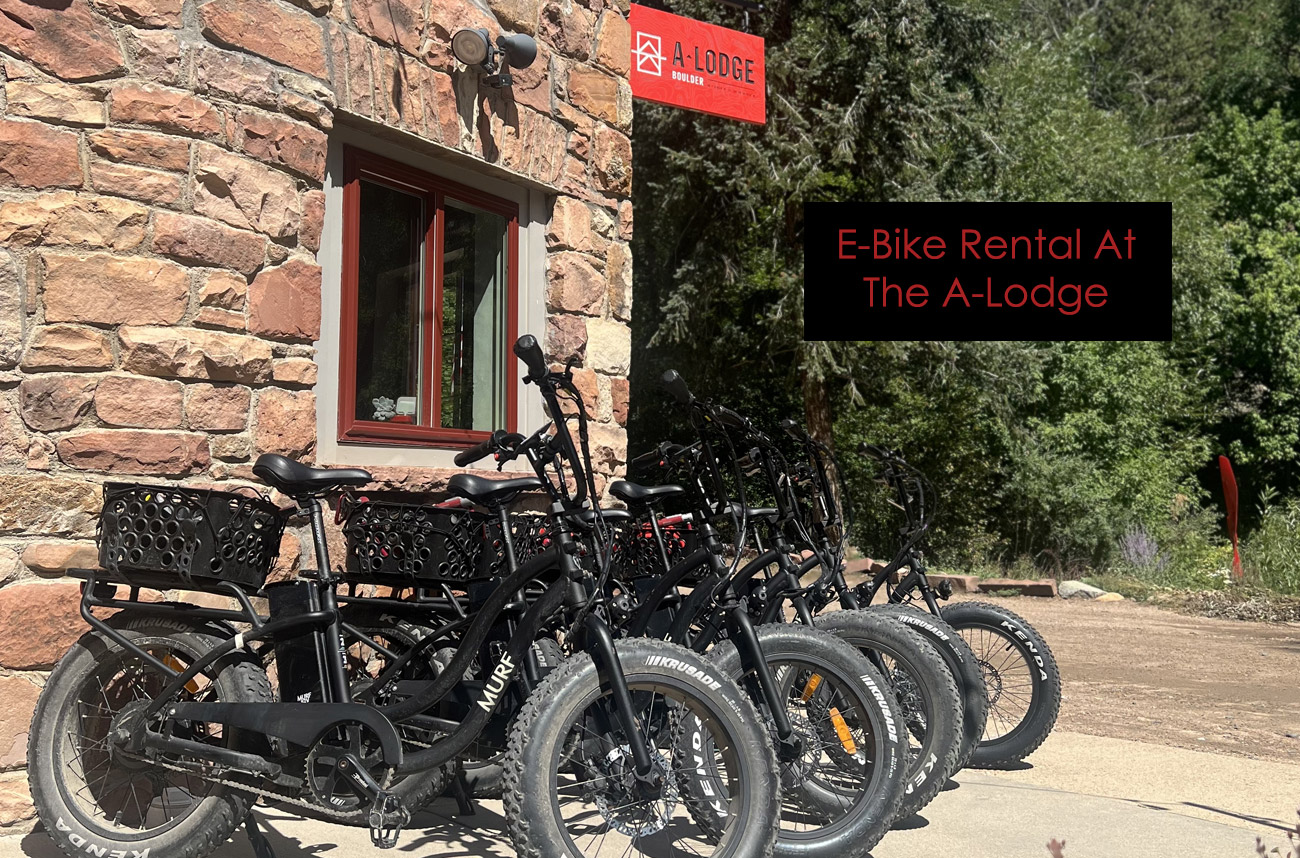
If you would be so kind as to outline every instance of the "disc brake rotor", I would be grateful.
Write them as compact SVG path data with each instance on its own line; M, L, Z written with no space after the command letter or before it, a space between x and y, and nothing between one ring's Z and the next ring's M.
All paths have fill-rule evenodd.
M630 747L625 744L611 750L603 759L591 762L605 774L601 788L595 791L594 802L602 816L613 830L632 838L652 835L664 829L671 819L681 796L674 777L662 778L661 795L655 799L638 798L634 767ZM669 761L659 749L651 748L653 761L662 772L670 772Z
M996 705L1002 694L1003 684L1001 673L988 662L984 660L979 660L978 664L985 683L988 700L988 705L991 709Z

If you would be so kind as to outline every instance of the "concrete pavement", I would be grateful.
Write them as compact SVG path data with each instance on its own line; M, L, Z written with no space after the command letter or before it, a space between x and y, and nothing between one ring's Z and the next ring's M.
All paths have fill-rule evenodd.
M1122 740L1056 732L1031 759L1032 765L1010 772L964 772L921 814L892 831L872 854L876 858L1045 858L1050 838L1066 841L1065 858L1136 858L1159 854L1187 858L1252 858L1257 833L1271 846L1283 844L1300 802L1300 766L1177 749ZM459 819L453 803L444 799L415 819L396 850L397 855L488 858L513 856L497 802L483 802L476 817ZM364 831L304 820L277 810L258 811L279 858L377 856ZM22 837L0 838L0 858L62 858L47 836L39 832ZM215 853L215 858L254 858L243 832Z

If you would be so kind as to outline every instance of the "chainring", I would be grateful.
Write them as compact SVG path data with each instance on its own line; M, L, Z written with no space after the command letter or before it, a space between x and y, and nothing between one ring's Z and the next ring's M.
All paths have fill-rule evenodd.
M387 789L392 781L393 769L383 762L381 746L377 735L369 728L359 724L349 724L330 729L309 751L305 760L305 780L314 801L334 814L342 816L367 814L372 802L339 767L339 763L345 754L352 754L381 788Z

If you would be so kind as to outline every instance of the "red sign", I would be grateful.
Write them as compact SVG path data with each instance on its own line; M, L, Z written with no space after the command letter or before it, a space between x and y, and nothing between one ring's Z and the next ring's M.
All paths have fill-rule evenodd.
M764 42L762 38L634 4L631 8L631 94L636 98L760 124L765 124L765 85Z

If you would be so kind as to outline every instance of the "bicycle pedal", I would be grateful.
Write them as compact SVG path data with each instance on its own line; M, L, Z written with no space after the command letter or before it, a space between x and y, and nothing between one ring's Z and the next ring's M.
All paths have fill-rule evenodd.
M395 847L403 828L410 820L410 813L402 805L399 796L388 792L380 792L376 797L369 814L370 837L374 846L381 849L389 849Z

